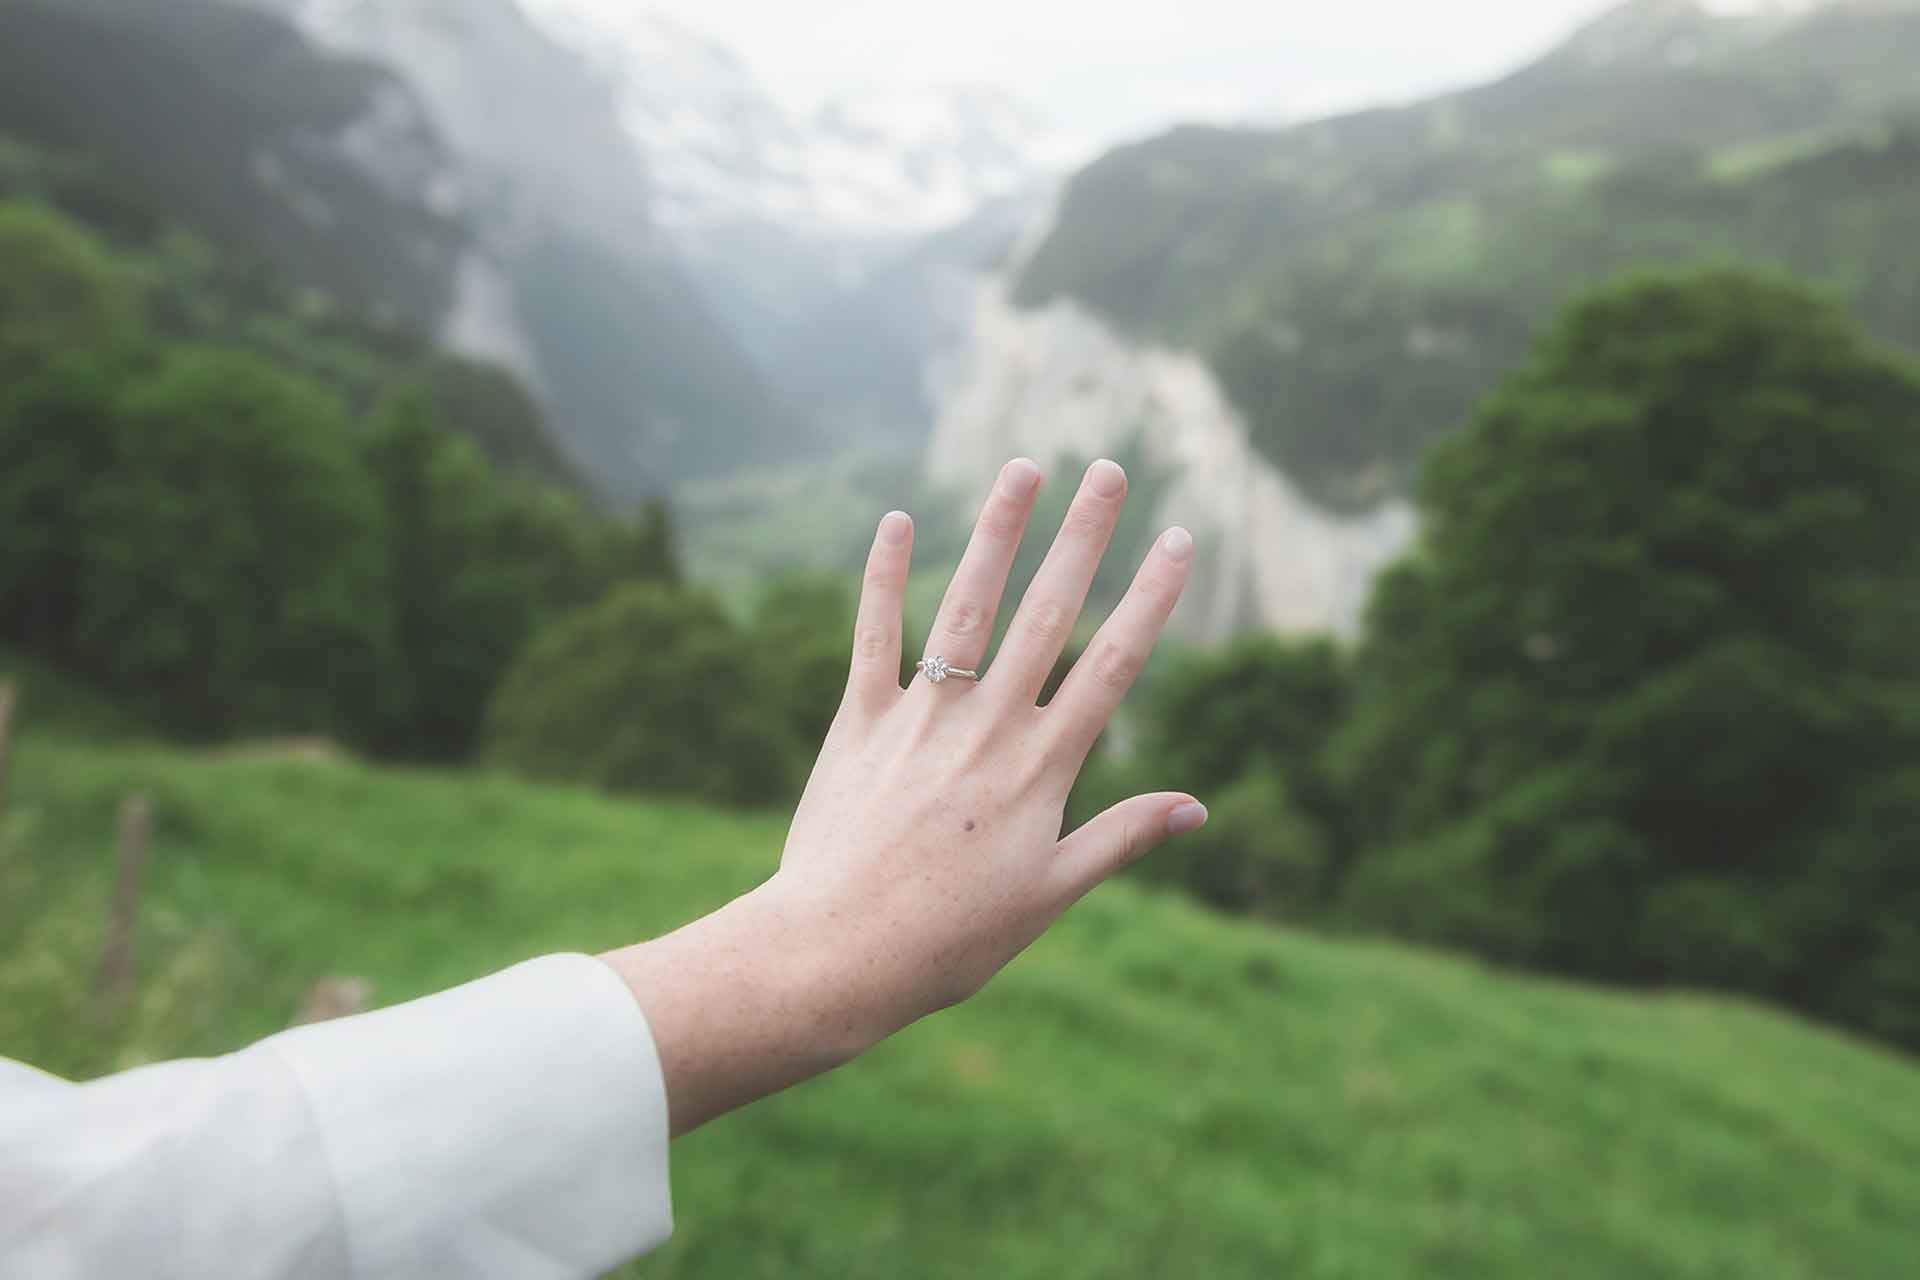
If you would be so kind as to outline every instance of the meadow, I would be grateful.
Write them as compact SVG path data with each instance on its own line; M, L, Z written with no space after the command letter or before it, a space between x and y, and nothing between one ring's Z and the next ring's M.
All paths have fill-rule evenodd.
M675 1145L676 1237L631 1272L649 1276L1450 1276L1871 1277L1908 1275L1920 1248L1920 1067L1899 1054L1743 1001L1678 992L1632 995L1513 975L1433 950L1322 936L1217 916L1172 895L1121 882L1099 890L970 1004L922 1023L843 1071L721 1120ZM15 662L26 686L0 829L0 1044L6 1053L81 1078L167 1056L225 1052L286 1025L312 981L330 973L367 978L379 1004L399 1001L547 951L603 949L674 926L750 886L776 866L784 819L524 783L488 773L373 767L308 744L196 751L145 742L107 706ZM156 826L141 913L137 993L122 1003L92 993L113 876L115 811L133 791L151 798Z

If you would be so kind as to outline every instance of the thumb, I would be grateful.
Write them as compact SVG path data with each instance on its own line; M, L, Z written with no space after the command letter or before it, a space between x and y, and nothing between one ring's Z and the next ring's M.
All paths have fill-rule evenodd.
M1198 829L1207 819L1207 809L1187 793L1168 792L1133 797L1104 811L1060 841L1056 851L1056 872L1066 882L1062 888L1076 899L1106 879L1134 863L1166 839Z

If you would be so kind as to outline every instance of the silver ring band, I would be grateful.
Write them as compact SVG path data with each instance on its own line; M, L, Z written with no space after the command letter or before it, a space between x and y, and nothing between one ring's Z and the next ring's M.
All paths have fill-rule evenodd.
M953 667L940 655L932 655L917 662L918 669L931 683L938 684L951 677L957 677L978 681L978 671Z

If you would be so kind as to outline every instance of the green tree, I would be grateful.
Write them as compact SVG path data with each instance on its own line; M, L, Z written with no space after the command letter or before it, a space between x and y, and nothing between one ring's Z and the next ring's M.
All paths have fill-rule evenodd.
M114 464L80 495L82 567L76 642L81 661L167 729L201 737L248 731L306 731L358 736L374 719L391 648L380 499L356 455L341 406L322 390L243 353L177 347L151 375L133 385L118 406Z
M1424 546L1380 584L1359 669L1358 709L1335 750L1351 810L1373 852L1354 869L1344 899L1360 920L1479 947L1503 957L1605 976L1741 986L1888 1029L1881 1002L1849 986L1884 987L1892 954L1912 957L1911 939L1875 925L1920 904L1887 896L1920 861L1919 827L1860 834L1865 798L1912 795L1884 780L1911 775L1920 753L1920 378L1866 343L1835 309L1787 283L1718 272L1628 281L1580 302L1467 429L1435 451L1423 479Z
M116 467L118 401L139 367L132 358L84 350L57 359L0 390L0 567L0 636L13 645L58 661L72 661L80 612L84 496L98 479Z
M131 334L137 317L136 300L128 279L93 235L53 211L22 203L0 203L0 388L36 372L63 353L112 346Z
M532 776L573 779L617 790L692 795L729 803L759 803L785 798L796 788L803 754L775 696L774 680L787 678L768 669L754 644L709 597L654 583L619 588L604 600L545 629L510 670L490 704L486 758Z
M501 546L506 500L490 467L471 442L448 434L433 419L425 398L406 393L387 405L376 418L365 454L381 495L396 658L380 745L389 752L427 758L458 759L472 747L493 687L539 622L541 587L537 567Z

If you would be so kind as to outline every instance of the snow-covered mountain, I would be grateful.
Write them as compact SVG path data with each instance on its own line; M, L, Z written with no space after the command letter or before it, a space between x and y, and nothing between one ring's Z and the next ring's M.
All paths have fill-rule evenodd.
M654 215L665 226L693 231L749 223L776 225L796 234L823 237L897 237L936 231L963 221L988 202L1005 197L1084 158L1077 146L1049 130L1033 112L1003 92L983 87L936 88L830 100L806 111L787 108L766 89L739 55L675 21L641 7L576 0L520 0L521 5L553 38L589 61L618 103L621 121L648 164L656 192Z

